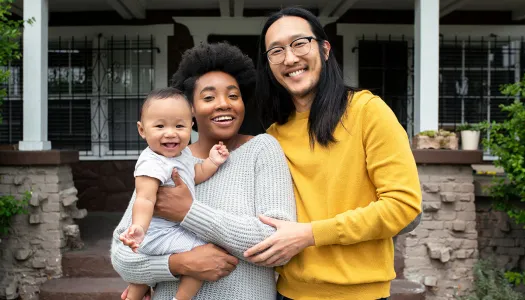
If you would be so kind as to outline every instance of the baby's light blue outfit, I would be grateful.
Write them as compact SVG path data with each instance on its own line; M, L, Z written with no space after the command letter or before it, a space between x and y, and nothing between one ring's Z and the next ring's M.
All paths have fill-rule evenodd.
M153 152L148 146L141 154L138 159L135 167L134 176L146 176L158 179L161 183L161 186L175 186L171 176L173 168L176 168L181 178L188 187L191 193L193 200L195 200L195 165L198 161L192 156L191 150L187 147L183 149L180 155L176 157L168 158ZM153 217L145 237L138 250L140 253L148 255L161 255L185 252L190 250L197 246L205 244L202 240L198 239L195 234L180 226L180 223L173 222L159 217Z

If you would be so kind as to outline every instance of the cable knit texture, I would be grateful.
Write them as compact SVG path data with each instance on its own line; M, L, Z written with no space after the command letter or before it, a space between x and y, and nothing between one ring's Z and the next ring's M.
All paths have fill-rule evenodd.
M269 135L263 134L255 137L231 153L227 161L212 178L196 187L196 199L181 225L207 242L218 245L240 259L238 266L230 275L216 282L205 282L195 299L220 299L243 300L247 299L268 300L275 300L275 278L273 269L256 266L243 260L243 252L272 234L275 229L260 222L257 217L261 214L283 220L296 220L295 204L291 177L284 154L278 142ZM134 199L134 195L120 223L114 232L111 253L113 266L123 279L129 282L152 284L157 283L153 300L161 300L172 299L178 285L178 278L171 276L168 265L169 255L161 256L148 256L134 253L120 242L118 236L131 224L131 209Z

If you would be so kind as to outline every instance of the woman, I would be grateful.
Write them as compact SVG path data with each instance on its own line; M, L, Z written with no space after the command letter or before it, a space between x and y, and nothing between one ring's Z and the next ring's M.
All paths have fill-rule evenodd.
M284 220L295 220L295 204L291 178L284 155L277 141L269 135L249 136L239 134L238 130L243 122L245 109L243 99L251 96L255 78L253 62L237 48L224 43L201 45L187 51L184 55L179 68L173 78L173 86L183 91L193 104L195 119L199 129L199 140L188 147L198 161L206 158L212 146L221 141L230 149L230 157L213 177L196 187L196 197L198 201L185 206L173 205L172 190L179 189L181 197L189 196L184 192L185 185L180 184L178 188L166 188L158 192L157 215L176 221L182 221L181 225L196 234L202 239L223 248L238 258L243 259L243 252L271 235L276 229L259 221L258 216L265 215ZM172 274L188 275L207 280L218 279L233 270L229 275L215 282L205 282L195 299L241 299L274 300L276 292L274 270L270 268L257 266L242 260L233 268L237 262L210 245L198 247L190 252L162 257L150 257L133 253L119 241L119 235L130 224L133 199L113 236L111 256L114 269L128 282L152 284L157 283L153 299L171 299L179 282ZM195 269L200 263L201 269L195 274ZM214 272L215 267L223 272ZM194 255L200 250L200 255Z

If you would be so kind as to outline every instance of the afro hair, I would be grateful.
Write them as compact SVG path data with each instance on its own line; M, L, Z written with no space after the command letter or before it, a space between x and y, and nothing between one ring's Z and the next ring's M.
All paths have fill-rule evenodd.
M255 84L256 75L253 61L250 57L246 55L237 47L224 42L219 43L201 44L185 51L178 69L172 78L171 86L184 92L187 98L193 103L193 95L196 81L204 74L214 71L220 71L228 74L235 78L239 86L244 102L248 101L252 97Z

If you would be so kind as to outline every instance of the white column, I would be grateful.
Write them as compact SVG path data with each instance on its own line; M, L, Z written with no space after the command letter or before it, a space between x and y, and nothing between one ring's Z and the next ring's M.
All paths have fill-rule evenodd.
M357 36L354 34L343 34L343 72L345 83L346 84L352 87L359 87L359 57L358 48L359 42ZM340 31L338 27L338 34L341 35Z
M414 133L416 134L422 131L429 130L438 130L439 84L439 13L440 9L439 0L415 0L415 31L414 35L415 39L415 90L414 113Z
M51 144L48 139L48 70L48 0L24 0L24 8L23 15L24 19L35 18L35 23L25 26L23 37L23 141L19 141L19 149L28 151L35 150L47 150L51 149Z

